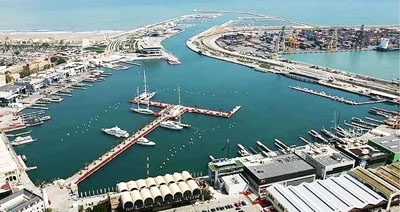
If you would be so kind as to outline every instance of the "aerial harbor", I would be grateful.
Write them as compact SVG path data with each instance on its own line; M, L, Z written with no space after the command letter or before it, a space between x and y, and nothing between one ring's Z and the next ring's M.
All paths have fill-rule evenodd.
M193 212L239 211L256 212L400 211L400 17L398 1L305 0L261 1L254 0L186 1L177 0L133 1L48 1L0 0L0 102L0 211L15 212L63 211L124 212L142 211Z

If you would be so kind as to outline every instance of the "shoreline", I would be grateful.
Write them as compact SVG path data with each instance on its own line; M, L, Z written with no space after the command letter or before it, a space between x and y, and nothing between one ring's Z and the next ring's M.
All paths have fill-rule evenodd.
M84 31L80 32L66 31L51 31L41 32L43 31L37 32L4 32L0 31L0 41L5 40L32 40L37 39L42 40L40 39L61 40L66 40L68 41L82 39L87 39L91 41L101 41L105 39L105 35L110 36L114 36L124 31L110 31L106 30L104 31Z

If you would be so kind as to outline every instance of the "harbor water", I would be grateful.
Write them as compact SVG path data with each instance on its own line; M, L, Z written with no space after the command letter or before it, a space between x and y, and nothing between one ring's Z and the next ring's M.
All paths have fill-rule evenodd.
M47 113L53 119L33 129L32 136L38 139L37 143L16 147L17 154L24 154L28 157L27 165L39 167L28 173L33 181L38 184L43 181L49 181L55 178L66 178L119 142L121 140L101 133L101 128L109 128L116 125L132 133L155 118L131 112L128 100L135 95L137 86L142 86L143 70L146 70L150 91L158 91L153 100L174 103L178 102L177 86L181 87L182 104L192 106L228 111L237 105L243 106L235 115L228 119L195 114L185 114L182 120L191 124L192 128L175 131L159 128L146 137L158 144L153 147L134 145L80 184L81 191L114 186L117 182L146 177L146 158L149 158L151 176L185 170L205 175L207 170L208 156L227 157L227 152L222 150L228 138L230 139L230 157L236 156L238 142L246 147L256 147L255 140L260 140L267 146L274 150L273 139L277 138L289 145L303 145L298 136L308 137L306 132L312 128L318 130L323 127L332 127L333 113L340 114L340 120L350 121L353 116L358 117L371 116L368 111L373 105L352 106L293 90L287 86L301 86L358 101L367 101L367 98L317 85L298 81L274 74L257 72L249 68L206 57L190 51L185 45L185 41L192 36L214 25L221 24L231 16L224 17L203 23L167 40L163 43L165 48L174 54L182 61L182 65L172 66L163 61L152 61L142 62L142 66L134 66L127 70L121 71L104 70L114 73L106 81L94 84L86 90L74 90L73 97L65 97L63 102L50 104ZM385 23L394 19L389 14L380 20L365 20L364 24ZM395 72L397 63L393 64L389 62L387 70ZM394 109L394 106L386 104L374 104L380 107ZM346 71L364 70L349 65ZM188 9L177 9L176 15ZM332 24L328 16L326 24ZM325 20L321 16L314 20ZM239 9L234 3L232 9ZM142 14L151 18L152 14ZM53 30L70 30L65 28ZM353 1L343 1L344 4ZM102 28L95 29L111 29L106 27Z

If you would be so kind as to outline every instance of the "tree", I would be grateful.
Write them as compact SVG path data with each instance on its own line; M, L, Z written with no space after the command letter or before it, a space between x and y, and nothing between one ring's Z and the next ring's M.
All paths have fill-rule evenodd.
M6 77L6 83L7 83L11 82L14 78L11 76L7 74L6 73L5 79Z
M108 212L107 205L106 207L105 203L99 203L98 205L94 206L92 211L95 212Z
M49 64L45 64L44 67L45 71L46 70L51 68L51 65Z
M29 70L24 70L19 73L21 79L22 78L23 78L30 75L31 74Z

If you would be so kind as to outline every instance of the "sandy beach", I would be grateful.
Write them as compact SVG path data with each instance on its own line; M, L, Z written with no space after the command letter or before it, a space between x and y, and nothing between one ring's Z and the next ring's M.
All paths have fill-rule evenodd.
M97 31L93 32L0 32L0 40L7 40L5 39L14 40L18 39L23 40L33 40L38 39L42 40L46 39L55 40L59 40L76 41L82 39L88 39L88 40L93 42L100 41L104 40L106 36L110 37L117 34L122 33L119 31L106 31L104 32Z

